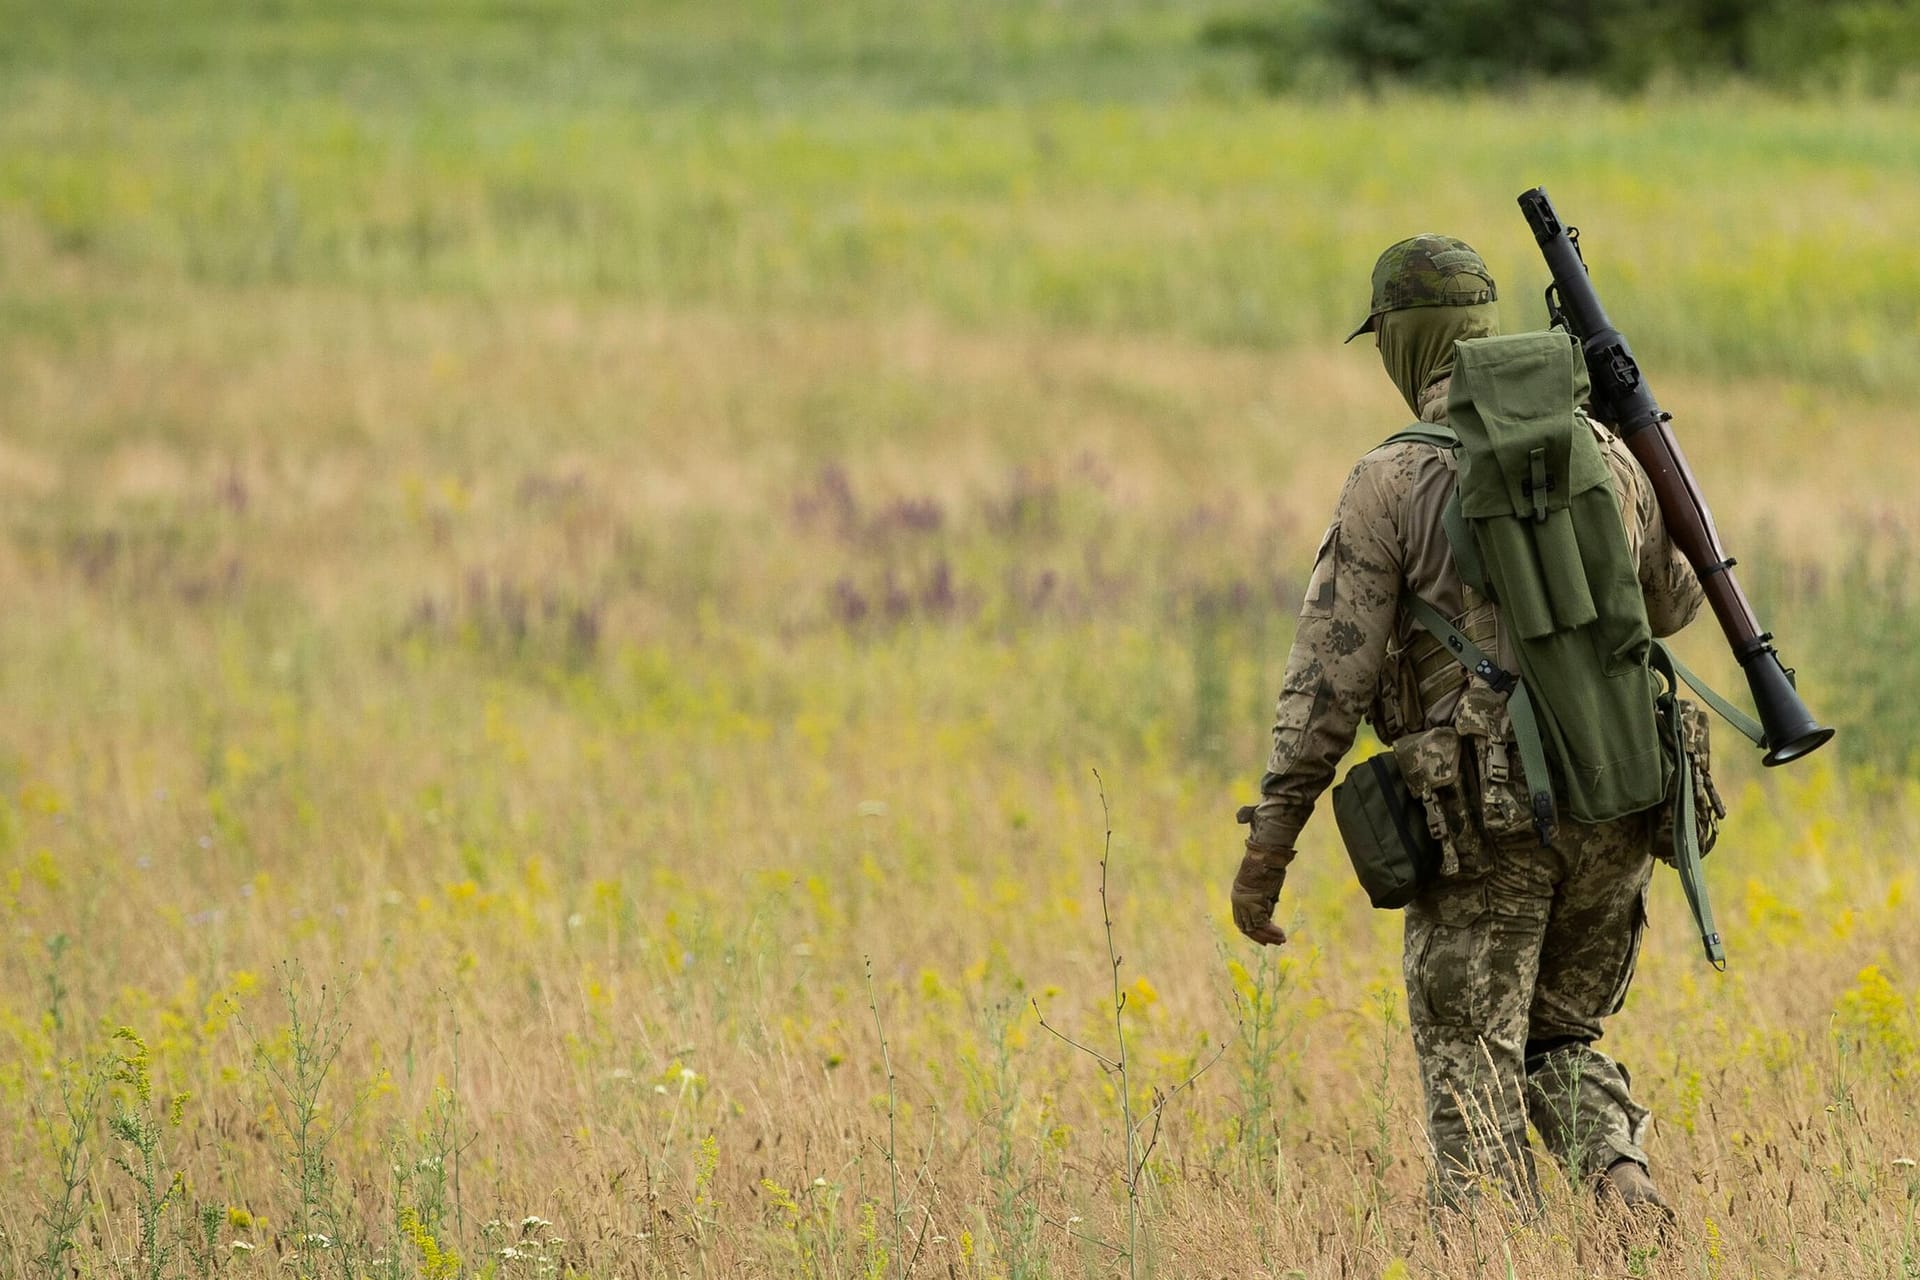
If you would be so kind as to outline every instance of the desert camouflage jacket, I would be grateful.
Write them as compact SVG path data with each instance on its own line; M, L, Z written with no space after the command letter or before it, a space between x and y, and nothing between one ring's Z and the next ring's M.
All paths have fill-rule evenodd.
M1272 749L1248 845L1285 858L1365 717L1385 742L1417 730L1449 723L1467 681L1464 670L1398 606L1403 586L1432 603L1484 647L1495 647L1496 608L1464 584L1455 567L1440 517L1454 486L1454 459L1446 449L1418 442L1401 442L1372 449L1353 468L1318 549L1277 703ZM1690 622L1704 599L1692 570L1671 542L1645 472L1623 444L1603 427L1593 424L1612 473L1654 635L1671 635ZM1445 423L1449 381L1442 379L1421 396L1421 421ZM1498 661L1512 670L1516 657L1501 644Z

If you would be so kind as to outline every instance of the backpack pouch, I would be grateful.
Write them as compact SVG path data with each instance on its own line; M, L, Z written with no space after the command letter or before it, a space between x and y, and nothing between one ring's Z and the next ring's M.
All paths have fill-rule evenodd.
M1374 908L1400 909L1438 878L1442 856L1440 844L1428 828L1425 807L1408 786L1395 752L1382 752L1354 765L1333 792L1333 808L1338 828L1359 881Z
M1478 811L1475 826L1494 841L1533 830L1524 777L1507 706L1507 696L1484 684L1473 681L1463 692L1452 721L1461 738L1463 762L1472 761L1471 778L1463 773L1462 788Z
M1704 708L1689 700L1680 697L1678 704L1681 745L1688 758L1694 795L1695 832L1702 857L1712 850L1717 840L1720 821L1726 817L1727 809L1711 777L1710 718ZM1674 861L1674 825L1680 806L1677 791L1679 771L1675 770L1675 782L1657 812L1653 847L1657 856L1672 865ZM1663 716L1661 726L1666 737L1666 720Z

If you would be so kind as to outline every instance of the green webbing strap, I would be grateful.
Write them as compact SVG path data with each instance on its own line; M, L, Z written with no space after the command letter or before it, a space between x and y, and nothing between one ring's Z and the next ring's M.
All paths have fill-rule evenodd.
M1429 444L1448 449L1456 448L1459 443L1458 435L1449 427L1443 424L1417 422L1386 438L1379 447L1400 442L1416 442Z
M1442 524L1457 569L1463 581L1488 601L1494 598L1480 551L1463 514L1457 485L1443 509Z
M1531 499L1535 523L1543 523L1549 518L1550 512L1547 503L1547 496L1553 488L1546 457L1546 449L1542 447L1531 450L1529 454L1529 478L1524 490Z
M1523 681L1497 665L1440 611L1424 599L1409 592L1402 595L1402 602L1419 624L1435 636L1472 675L1478 676L1495 689L1508 693L1508 709L1527 782L1532 822L1543 846L1550 844L1555 822L1555 809L1548 763L1532 701Z
M1529 796L1533 825L1543 847L1550 845L1556 819L1549 767L1531 696L1523 682L1517 682L1509 699L1508 710L1518 743L1523 771L1528 781Z
M1717 969L1725 969L1726 958L1721 936L1716 927L1704 877L1696 823L1693 771L1690 757L1685 749L1684 727L1677 695L1678 685L1673 657L1665 645L1656 642L1649 665L1666 680L1667 692L1659 698L1658 712L1672 734L1676 754L1674 785L1676 789L1673 860L1708 959ZM1705 692L1696 684L1696 692Z
M1757 746L1762 747L1766 745L1764 728L1761 724L1711 688L1696 674L1678 659L1664 642L1655 639L1654 645L1664 656L1666 663L1672 670L1666 674L1676 674L1710 707ZM1659 664L1655 663L1655 670L1662 670Z

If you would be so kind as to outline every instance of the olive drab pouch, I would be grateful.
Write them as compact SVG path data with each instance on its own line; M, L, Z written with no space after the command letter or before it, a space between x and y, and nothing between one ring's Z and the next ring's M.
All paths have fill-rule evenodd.
M1681 809L1679 788L1683 775L1690 784L1694 835L1702 859L1715 847L1720 823L1728 813L1711 776L1710 719L1705 709L1688 699L1676 699L1679 743L1668 743L1669 749L1686 754L1687 770L1677 770L1667 798L1658 811L1654 837L1654 854L1670 865L1677 865L1676 821ZM1668 737L1666 719L1662 719L1663 737Z
M1760 723L1728 702L1691 672L1664 643L1654 642L1650 664L1666 686L1656 702L1663 745L1672 752L1674 779L1656 824L1660 855L1676 869L1710 962L1723 969L1726 955L1708 898L1701 860L1717 835L1718 821L1726 813L1709 775L1708 722L1702 709L1678 696L1682 681L1748 739L1760 745L1766 736Z
M1460 873L1460 858L1456 835L1466 829L1461 792L1461 741L1456 727L1449 725L1403 736L1394 742L1392 749L1410 793L1421 803L1428 831L1442 851L1438 873L1442 878Z
M1336 822L1358 880L1375 908L1395 909L1403 907L1439 877L1443 854L1441 843L1429 828L1426 808L1407 783L1396 752L1386 750L1355 764L1333 791L1333 806Z
M1476 680L1463 690L1452 722L1461 739L1463 761L1471 762L1471 779L1463 779L1463 787L1475 810L1475 824L1489 836L1496 839L1525 832L1532 825L1527 792L1522 778L1507 696Z

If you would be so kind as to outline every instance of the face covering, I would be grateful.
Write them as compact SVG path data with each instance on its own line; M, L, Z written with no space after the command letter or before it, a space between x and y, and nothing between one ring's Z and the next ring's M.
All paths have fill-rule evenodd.
M1465 306L1428 306L1383 312L1377 320L1379 347L1386 370L1412 411L1419 413L1419 394L1453 369L1455 341L1496 335L1498 331L1498 305L1492 302Z

